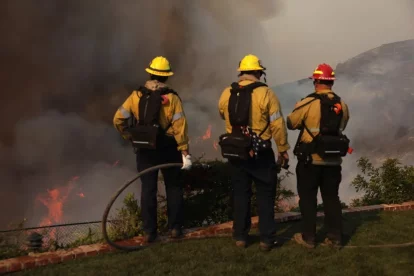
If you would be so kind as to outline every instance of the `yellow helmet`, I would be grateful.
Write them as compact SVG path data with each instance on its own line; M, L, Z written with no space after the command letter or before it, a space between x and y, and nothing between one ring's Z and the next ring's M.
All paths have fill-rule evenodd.
M157 56L150 62L149 66L144 70L149 73L153 75L162 76L171 76L175 73L173 73L169 62L166 58L161 56Z
M265 70L267 69L263 66L262 66L260 61L258 57L254 55L250 54L248 55L247 55L240 61L238 71L248 71L261 70Z

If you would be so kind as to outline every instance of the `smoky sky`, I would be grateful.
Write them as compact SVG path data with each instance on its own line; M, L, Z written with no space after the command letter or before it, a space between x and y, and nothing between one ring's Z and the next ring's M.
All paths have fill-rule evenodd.
M262 0L253 4L249 1L199 1L181 0L131 1L98 0L51 1L10 0L0 2L0 67L1 97L0 122L2 126L0 137L2 193L1 207L12 206L14 211L0 217L3 221L16 220L28 215L30 223L35 224L43 210L34 208L34 199L37 194L52 188L62 186L74 175L80 175L79 185L87 190L84 205L67 210L75 221L77 212L86 208L93 209L93 220L105 202L103 198L110 196L106 191L116 188L117 177L99 177L101 169L119 159L122 169L131 173L135 172L134 157L130 148L122 142L112 126L112 116L132 90L142 84L148 77L144 70L154 56L163 55L169 59L176 74L170 82L186 102L186 111L192 135L200 135L210 123L217 121L216 102L223 87L235 79L238 62L243 56L257 50L270 51L261 21L276 16L281 8L278 1Z
M380 0L368 0L360 1L356 0L342 1L316 0L312 1L291 0L283 2L283 8L278 16L268 20L264 24L272 50L271 55L265 57L269 64L269 73L273 76L272 81L280 84L304 78L320 63L326 62L334 66L351 58L361 53L386 43L405 40L414 38L414 2L410 0L398 0L394 1Z

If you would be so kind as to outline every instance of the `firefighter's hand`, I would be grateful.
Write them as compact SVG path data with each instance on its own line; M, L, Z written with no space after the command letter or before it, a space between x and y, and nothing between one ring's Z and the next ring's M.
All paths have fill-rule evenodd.
M183 165L181 169L185 170L189 170L192 166L191 156L188 154L186 155L182 154Z
M126 131L122 133L123 140L124 139L128 141L129 139L129 141L132 140L132 135L128 132Z
M286 151L284 152L279 152L278 155L278 160L277 162L282 168L287 169L289 168L289 156L287 152Z

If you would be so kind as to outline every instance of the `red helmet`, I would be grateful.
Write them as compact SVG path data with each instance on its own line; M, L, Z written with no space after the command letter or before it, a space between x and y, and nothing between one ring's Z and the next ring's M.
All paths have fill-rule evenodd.
M309 79L328 80L335 80L335 73L331 66L327 64L324 63L319 65L318 66L313 73L313 74Z

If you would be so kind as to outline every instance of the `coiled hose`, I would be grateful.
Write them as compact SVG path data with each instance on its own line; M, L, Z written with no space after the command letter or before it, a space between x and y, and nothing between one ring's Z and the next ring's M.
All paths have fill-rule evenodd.
M110 240L107 231L107 221L110 210L116 200L123 191L143 175L151 172L156 170L174 167L182 167L183 163L167 163L148 168L137 174L135 177L128 181L114 194L106 208L102 220L102 230L103 236L106 242L111 246L117 249L127 251L133 251L142 249L148 246L143 245L133 246L126 246L118 244ZM351 246L347 245L341 247L348 248L390 248L409 247L414 246L414 242L407 242L409 243L397 244L371 245L361 246ZM281 237L280 238L289 240L292 238Z
M133 178L125 183L112 197L104 212L102 220L102 230L103 236L106 242L111 246L118 249L126 251L132 251L141 249L147 246L142 245L134 246L126 246L118 244L110 240L107 230L107 222L109 213L113 205L116 200L124 190L143 175L157 170L162 169L174 167L181 167L184 165L181 163L166 163L168 164L163 164L151 167L139 173Z

